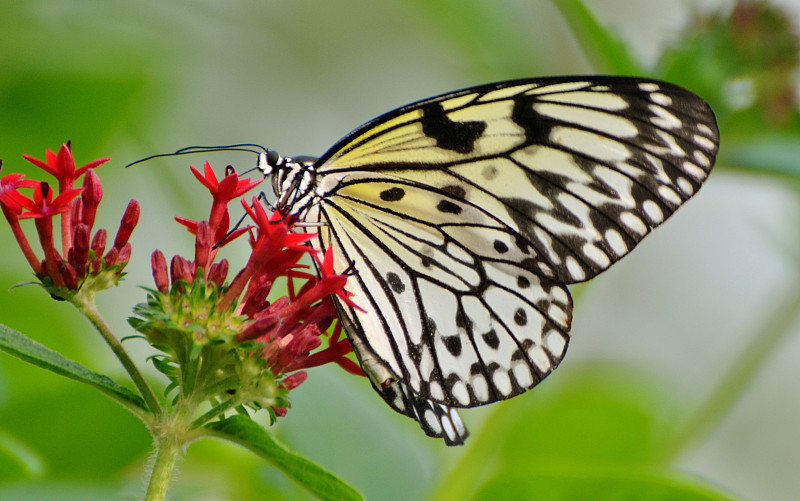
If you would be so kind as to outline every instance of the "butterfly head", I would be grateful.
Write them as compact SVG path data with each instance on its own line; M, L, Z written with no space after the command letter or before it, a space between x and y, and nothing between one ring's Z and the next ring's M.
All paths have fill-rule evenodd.
M302 214L315 199L316 176L315 163L317 159L309 156L281 157L275 150L266 150L260 154L257 167L264 177L271 177L274 192L277 198L275 208L283 214L288 215Z

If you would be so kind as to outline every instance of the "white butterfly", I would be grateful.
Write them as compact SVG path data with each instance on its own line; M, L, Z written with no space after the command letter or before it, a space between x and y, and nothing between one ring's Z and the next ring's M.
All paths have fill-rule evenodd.
M562 360L569 342L572 302L566 285L588 280L621 258L701 187L714 163L718 147L718 131L714 115L707 103L689 91L668 83L635 78L580 76L508 81L461 90L414 103L381 116L357 128L318 159L307 157L283 158L273 151L262 152L259 167L265 176L271 176L279 211L327 226L312 244L319 250L334 246L335 272L355 269L346 286L362 311L336 300L341 319L362 366L376 389L392 408L418 421L429 436L443 437L448 444L461 444L468 433L454 408L478 406L518 395L542 381Z

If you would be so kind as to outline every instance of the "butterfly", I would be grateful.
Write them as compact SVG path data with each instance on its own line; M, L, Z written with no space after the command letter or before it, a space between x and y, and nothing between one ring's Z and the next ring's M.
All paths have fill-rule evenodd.
M334 297L341 321L361 364L377 392L395 410L418 421L427 436L442 437L448 445L463 444L468 432L455 409L478 406L513 397L538 384L558 366L568 347L573 305L567 285L588 280L622 258L701 187L714 163L720 139L714 113L706 102L686 89L661 81L613 76L570 76L507 81L464 89L409 104L371 120L347 135L320 157L285 157L264 148L257 168L271 180L280 212L323 227L311 244L321 251L332 246L337 274L354 270L346 285L356 308Z

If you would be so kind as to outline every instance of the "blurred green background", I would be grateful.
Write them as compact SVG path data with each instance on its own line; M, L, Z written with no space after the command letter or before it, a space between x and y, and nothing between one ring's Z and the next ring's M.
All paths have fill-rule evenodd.
M134 258L123 286L100 297L99 304L120 335L131 334L124 320L144 295L137 285L150 285L149 256L153 249L189 255L191 242L170 217L203 218L208 206L204 191L188 177L187 163L201 164L205 157L161 159L124 170L126 162L192 145L256 142L287 155L319 154L358 124L408 102L471 85L514 78L560 74L607 73L655 76L686 86L710 101L720 119L722 146L718 166L700 195L621 263L575 292L576 308L571 349L560 369L538 388L522 397L461 413L473 433L466 447L449 449L423 435L414 422L391 411L365 382L331 366L312 370L308 381L293 393L293 408L272 430L290 446L333 471L373 500L440 499L722 499L795 500L800 492L800 397L800 345L795 318L798 308L800 133L797 102L797 42L800 2L787 0L766 5L717 0L699 2L402 0L288 1L0 1L0 152L5 172L28 171L22 152L41 157L70 139L78 164L106 155L115 159L100 169L105 195L98 224L114 231L130 197L142 202L142 220L133 238ZM0 499L135 499L143 493L151 443L144 426L97 392L0 354ZM261 460L231 445L207 441L191 445L171 489L171 500L305 499L310 495ZM24 287L0 294L0 321L98 371L121 377L122 371L87 323L66 305L53 303L38 287ZM0 223L0 289L32 279L7 226ZM211 162L249 168L252 159L217 155ZM152 352L138 340L126 344L142 361Z

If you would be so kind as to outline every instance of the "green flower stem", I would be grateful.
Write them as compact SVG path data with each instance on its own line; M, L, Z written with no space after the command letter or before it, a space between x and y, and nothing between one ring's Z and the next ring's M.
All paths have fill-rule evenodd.
M182 445L176 434L168 434L159 438L156 445L157 449L157 453L146 495L144 501L163 501L166 497L167 492L174 468L178 459Z
M153 413L158 414L162 413L163 409L155 394L137 367L122 346L121 342L115 337L110 327L105 321L97 309L94 300L87 300L89 301L73 302L78 308L90 321L101 335L117 358L118 358L140 392L148 407Z
M698 409L685 421L676 434L669 437L668 444L659 458L669 462L707 435L709 431L719 424L746 390L767 361L787 335L793 332L792 328L800 313L800 285L796 285L796 289L787 295L790 299L770 316L771 321L765 324L763 328L755 333L751 340Z

